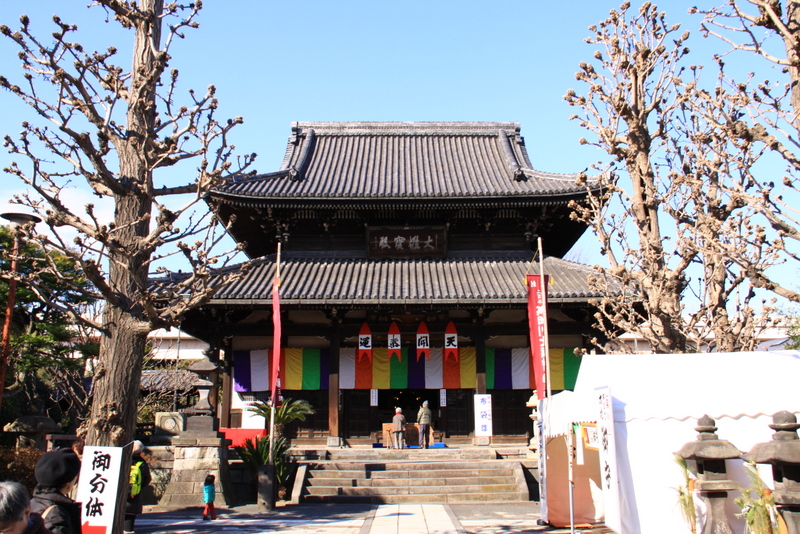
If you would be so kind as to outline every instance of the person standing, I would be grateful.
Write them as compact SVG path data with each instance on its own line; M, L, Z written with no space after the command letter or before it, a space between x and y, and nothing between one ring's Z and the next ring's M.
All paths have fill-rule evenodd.
M5 534L53 534L45 526L41 516L31 512L30 507L31 498L26 488L17 482L9 481L0 482L0 533Z
M392 421L393 425L394 445L396 449L403 449L404 445L405 426L406 422L405 416L402 413L402 409L398 406Z
M205 505L203 512L203 520L216 520L217 518L215 511L214 500L215 502L215 475L209 474L205 479L203 489L203 501Z
M145 451L144 444L138 440L132 441L132 454L129 495L126 504L124 520L124 534L134 534L134 527L136 518L143 510L142 498L141 496L143 488L150 484L151 480L151 475L149 467L147 463L142 456Z
M419 447L427 449L429 445L430 438L429 436L431 421L431 411L428 406L428 401L425 400L419 410L417 416L417 422L419 426Z
M77 454L71 449L55 449L44 454L37 463L34 471L37 482L30 505L31 511L41 516L44 520L45 527L54 534L81 534L81 504L75 501L69 496L77 482L80 471L81 461Z

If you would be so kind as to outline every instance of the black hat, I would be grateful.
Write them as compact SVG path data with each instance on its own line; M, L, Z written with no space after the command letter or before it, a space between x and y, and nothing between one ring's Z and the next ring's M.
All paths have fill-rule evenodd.
M43 455L38 462L35 468L35 475L39 485L47 487L59 488L65 485L77 477L80 471L81 461L76 453L70 449L58 449L48 452Z

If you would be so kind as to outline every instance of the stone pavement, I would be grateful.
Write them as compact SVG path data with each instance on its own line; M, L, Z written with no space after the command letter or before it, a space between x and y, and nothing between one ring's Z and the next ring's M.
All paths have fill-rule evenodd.
M308 504L279 506L269 512L260 512L254 504L219 510L217 521L202 521L200 508L164 511L150 510L139 516L136 523L136 534L222 534L235 532L239 534L296 533L335 534L497 534L547 532L554 533L567 533L571 530L538 525L536 521L540 518L538 502L524 503L438 504L391 504L381 505L359 504ZM600 527L578 529L582 534L613 533L608 529Z

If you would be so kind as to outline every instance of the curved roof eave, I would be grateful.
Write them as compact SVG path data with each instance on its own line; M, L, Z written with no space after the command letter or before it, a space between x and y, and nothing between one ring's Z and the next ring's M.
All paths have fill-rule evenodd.
M500 194L478 194L457 196L451 195L441 195L435 196L425 195L383 196L379 198L370 196L316 196L312 195L294 196L290 195L276 196L262 196L230 193L218 191L214 191L209 194L209 198L230 202L284 202L288 200L353 202L394 200L419 201L438 201L447 200L458 201L467 200L471 201L480 200L524 200L531 201L539 199L544 200L556 197L564 198L569 197L583 196L587 193L585 189L573 191L553 192L547 191L534 194L516 194L512 193ZM599 186L589 189L593 192L602 191L604 187Z

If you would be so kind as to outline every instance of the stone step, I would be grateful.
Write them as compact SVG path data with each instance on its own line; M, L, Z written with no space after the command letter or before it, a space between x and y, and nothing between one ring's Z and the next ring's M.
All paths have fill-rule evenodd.
M516 485L510 484L496 484L449 486L425 486L373 487L307 487L308 495L324 496L339 495L371 496L396 495L418 495L422 494L443 495L483 493L493 495L502 495L508 493L518 493Z
M480 493L460 494L428 494L406 495L391 495L369 496L357 495L305 496L304 503L348 503L379 504L446 503L450 504L484 502L518 502L523 500L519 495L510 493L490 495Z
M307 485L315 487L381 487L404 486L424 487L435 486L462 486L466 485L515 484L515 479L509 476L504 477L458 477L432 478L421 480L404 478L396 479L386 479L364 478L360 479L334 478L324 478L312 477L307 480Z
M342 470L316 469L309 472L310 478L338 478L345 479L408 478L415 479L461 477L500 476L513 476L514 468L507 466L501 466L496 468L462 469L403 470L397 469L383 471L367 470Z
M428 472L438 470L470 470L478 468L483 469L493 469L513 468L521 462L510 460L479 461L463 462L459 461L451 462L408 462L404 461L375 463L369 462L328 462L322 461L310 463L316 469L347 471L371 471L376 472L397 470L398 471L419 471Z
M437 503L459 502L528 501L529 491L525 480L523 464L518 460L487 459L485 451L480 451L479 458L465 460L454 455L449 460L438 457L407 457L383 458L377 461L355 453L352 460L339 459L323 461L312 461L307 464L309 468L303 482L302 496L303 502L359 502L382 503L424 502Z
M498 457L497 452L492 448L480 449L462 449L431 448L427 449L405 449L401 450L391 449L329 449L324 457L332 461L339 460L365 460L406 459L415 460L423 458L438 458L450 460L493 460Z

